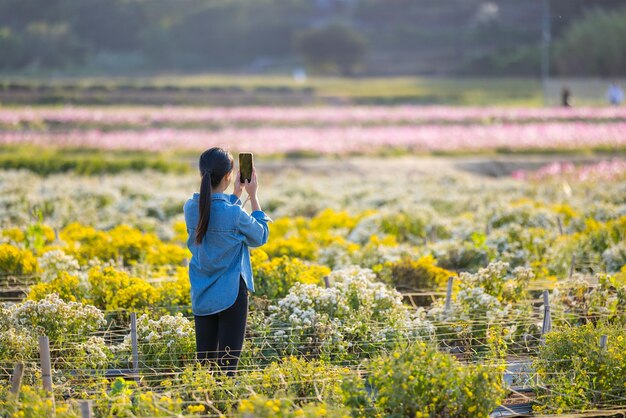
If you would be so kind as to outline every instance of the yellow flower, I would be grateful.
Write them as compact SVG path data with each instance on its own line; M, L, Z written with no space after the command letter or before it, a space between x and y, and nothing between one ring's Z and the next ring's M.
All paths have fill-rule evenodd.
M468 408L468 412L473 413L475 410L476 412L477 406L475 405L473 405Z
M187 408L188 412L193 413L204 412L205 410L205 406L203 405L189 405Z
M252 412L254 411L254 407L251 401L247 400L241 400L238 408L239 412Z

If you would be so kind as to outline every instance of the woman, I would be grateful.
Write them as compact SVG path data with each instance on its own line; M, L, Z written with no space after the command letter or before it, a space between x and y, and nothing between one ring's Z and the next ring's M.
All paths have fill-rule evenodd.
M253 278L248 247L259 247L267 242L269 233L267 222L271 220L261 209L257 196L258 183L255 170L251 180L242 185L238 171L235 179L234 194L226 194L225 190L229 187L233 176L233 156L222 148L211 148L200 155L199 166L202 179L199 193L195 193L184 205L185 220L188 234L187 244L192 254L189 266L189 275L191 286L192 310L195 320L197 355L198 360L204 363L217 359L217 364L231 376L236 370L243 343L247 319L248 303L248 290L254 291ZM243 208L240 197L244 187L251 202L253 212L249 215Z

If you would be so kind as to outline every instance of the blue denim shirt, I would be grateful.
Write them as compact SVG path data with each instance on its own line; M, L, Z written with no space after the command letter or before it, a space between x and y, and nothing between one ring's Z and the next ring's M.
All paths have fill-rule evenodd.
M189 276L191 287L192 313L199 316L214 314L231 306L235 301L238 294L240 275L242 276L249 290L254 291L253 277L249 251L249 247L263 246L268 241L269 231L267 222L272 220L262 211L254 211L249 215L241 205L241 201L236 196L223 193L212 193L211 214L207 231L200 245L195 244L195 234L199 216L199 193L194 193L192 198L187 200L183 207L188 235L187 245L192 254L189 266Z

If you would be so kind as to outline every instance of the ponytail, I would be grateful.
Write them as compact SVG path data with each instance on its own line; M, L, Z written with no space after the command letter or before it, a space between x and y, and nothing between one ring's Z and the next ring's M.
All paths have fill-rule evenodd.
M232 171L234 162L231 154L223 149L215 147L203 152L200 157L199 164L200 172L202 176L199 197L199 217L195 235L195 244L200 245L208 229L210 218L212 194L212 188L217 187L228 172Z
M200 244L207 231L210 218L211 200L211 170L203 172L201 183L199 201L199 219L196 231L195 240L196 244Z

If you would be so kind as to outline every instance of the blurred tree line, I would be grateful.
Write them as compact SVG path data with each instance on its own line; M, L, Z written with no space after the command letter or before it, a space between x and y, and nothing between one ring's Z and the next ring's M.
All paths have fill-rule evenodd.
M262 71L268 68L292 68L303 63L313 70L351 75L361 70L367 73L402 73L492 75L537 75L539 71L539 43L541 31L541 1L523 2L515 0L253 0L0 0L0 69L51 68L110 70L229 70ZM553 68L563 74L612 76L626 74L624 39L626 11L623 0L551 0L553 43L552 52Z

